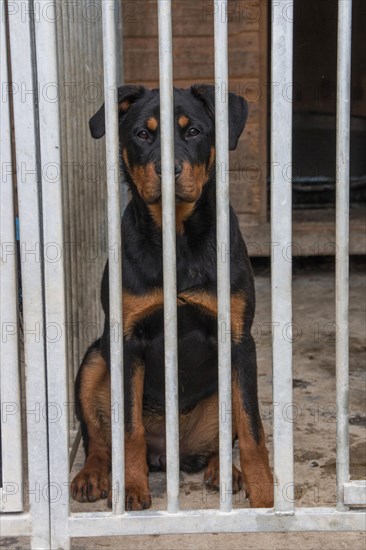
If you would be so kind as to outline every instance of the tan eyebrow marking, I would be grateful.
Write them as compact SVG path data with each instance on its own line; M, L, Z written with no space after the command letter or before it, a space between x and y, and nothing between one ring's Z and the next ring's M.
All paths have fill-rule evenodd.
M187 116L183 115L181 115L178 120L178 123L181 128L182 128L186 127L189 123L189 118Z
M158 126L158 122L156 118L154 117L150 117L147 121L146 123L149 130L154 131L156 130Z

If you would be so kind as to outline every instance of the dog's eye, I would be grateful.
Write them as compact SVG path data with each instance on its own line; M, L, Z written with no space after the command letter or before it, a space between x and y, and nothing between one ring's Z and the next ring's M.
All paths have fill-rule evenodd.
M147 131L141 130L143 131L138 132L137 136L141 139L143 140L147 140L149 139L149 135Z
M200 132L197 128L193 128L193 127L189 129L187 134L189 137L193 137L197 136Z

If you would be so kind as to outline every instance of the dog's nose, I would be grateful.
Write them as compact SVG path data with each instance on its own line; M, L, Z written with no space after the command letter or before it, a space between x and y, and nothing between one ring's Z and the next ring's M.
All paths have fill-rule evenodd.
M182 170L182 166L179 162L175 162L175 176L176 178L181 174ZM159 163L160 164L156 164L156 173L160 178L161 176L161 164Z

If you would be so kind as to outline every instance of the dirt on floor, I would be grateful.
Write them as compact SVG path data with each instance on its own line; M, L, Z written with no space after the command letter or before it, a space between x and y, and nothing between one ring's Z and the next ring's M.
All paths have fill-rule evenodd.
M335 437L337 409L335 391L335 340L337 336L335 321L335 292L334 259L303 259L294 262L293 293L294 344L293 349L293 405L283 412L293 423L294 432L295 490L296 506L334 506L336 498L336 468ZM165 535L138 537L108 537L96 539L75 539L72 544L74 549L101 548L159 550L200 549L213 548L222 550L243 548L254 549L341 549L366 550L365 533L286 533L216 534L204 535ZM350 293L350 468L352 479L366 479L366 440L365 436L366 418L366 328L365 307L366 297L365 260L357 258L351 260ZM270 266L268 261L258 259L254 264L257 300L257 309L253 333L257 343L260 405L272 464L272 383L270 309ZM219 506L218 493L207 488L203 481L203 473L189 475L181 473L181 509L215 508ZM150 473L150 485L154 510L164 510L166 506L164 473ZM92 504L72 502L71 509L75 512L101 511L107 509L105 500ZM81 444L71 472L71 478L82 467L84 458ZM234 499L235 507L248 507L248 501L243 489ZM13 548L22 547L22 540L9 540L5 547ZM234 461L238 465L238 448L234 449Z

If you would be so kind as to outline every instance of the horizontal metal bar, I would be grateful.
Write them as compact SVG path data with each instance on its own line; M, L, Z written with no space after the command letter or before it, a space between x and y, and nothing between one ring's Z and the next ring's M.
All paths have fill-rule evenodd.
M343 485L344 500L344 504L357 506L366 505L366 480L357 480L353 481L347 482Z
M243 532L274 532L297 531L358 531L364 529L366 518L365 511L340 512L333 508L313 507L315 508L298 508L293 515L281 515L273 513L273 509L248 509L232 510L229 514L216 510L181 511L175 514L170 514L166 512L131 512L118 517L110 514L72 514L69 523L70 537L131 535L172 534L227 532L239 533Z
M231 339L224 327L231 327L230 296L230 218L229 195L229 141L228 118L228 29L227 18L222 18L222 14L227 12L227 0L221 0L215 13L214 23L215 59L215 125L216 147L216 189L217 241L217 296L218 318L218 365L219 387L219 410L231 411ZM232 416L225 414L220 414L219 431L220 497L220 507L223 512L230 512L232 508Z
M338 335L336 342L336 392L338 413L337 414L337 503L339 511L346 508L343 500L343 486L349 479L349 377L349 200L350 166L350 117L351 95L351 40L352 18L352 0L339 0L338 7L338 42L337 65L337 133L336 156L336 320Z
M8 513L0 515L0 533L2 538L7 537L31 536L31 527L32 519L30 513Z
M293 426L282 414L283 406L292 402L292 349L291 334L292 312L292 258L281 254L292 240L292 176L291 172L292 154L292 103L285 92L291 84L293 79L292 69L293 57L293 19L290 14L293 8L292 2L288 4L285 18L280 3L276 2L273 6L272 41L272 76L273 90L271 120L271 226L272 256L271 288L272 292L273 354L273 402L277 405L274 409L273 425L274 447L275 511L292 513L294 508L293 487ZM282 335L286 332L286 338Z
M174 114L172 44L172 25L171 0L159 0L158 5L159 37L159 66L160 88L161 147L162 187L163 227L163 271L164 293L164 332L165 368L166 424L167 497L167 508L169 512L176 512L179 508L179 423L178 400L178 369L177 346L177 300L176 271L176 235L175 212L174 136L173 118Z

